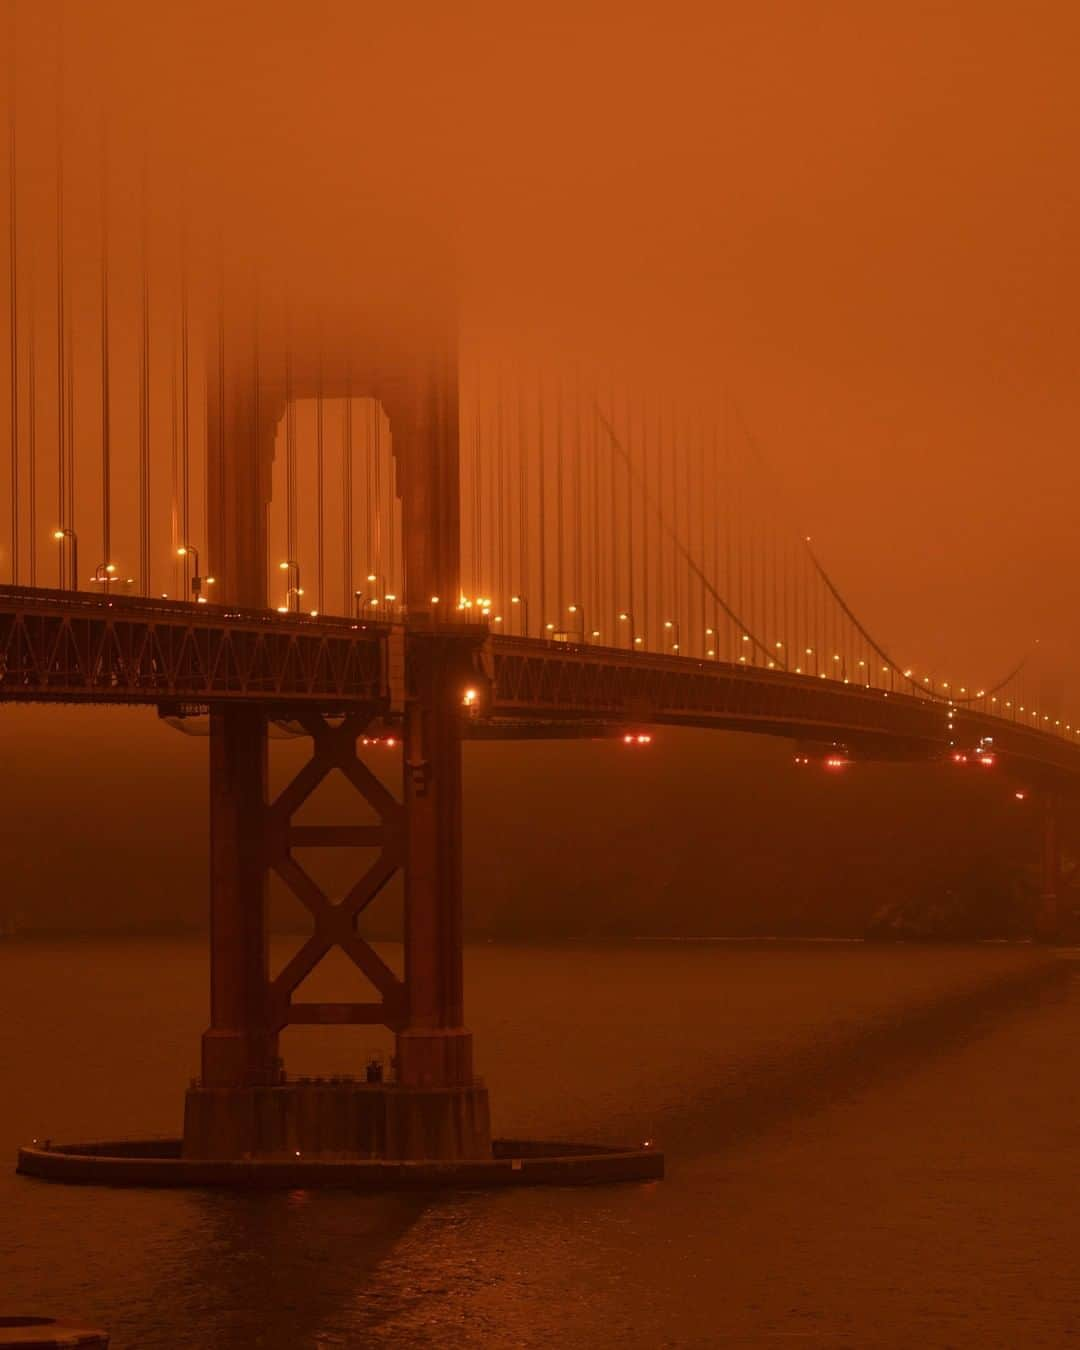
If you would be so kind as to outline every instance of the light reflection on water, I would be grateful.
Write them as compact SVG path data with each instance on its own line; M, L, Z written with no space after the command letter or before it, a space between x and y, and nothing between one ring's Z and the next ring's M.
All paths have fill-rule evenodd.
M121 1191L51 1187L0 1172L0 1293L3 1312L69 1313L111 1326L115 1347L425 1346L679 1346L807 1344L865 1346L1059 1345L1076 1317L1080 1288L1072 1259L1080 1232L1075 1148L1080 1144L1080 1102L1070 1070L1079 1009L1071 981L1041 976L1047 958L1030 948L906 949L814 944L576 944L549 948L485 945L469 950L470 1017L500 1132L529 1137L658 1140L668 1154L669 1179L655 1185L425 1196ZM0 947L0 1059L7 1088L0 1140L10 1159L19 1140L40 1134L71 1138L175 1132L205 1010L205 949L197 941L14 942ZM288 1048L295 1070L348 1070L355 1043L321 1030Z

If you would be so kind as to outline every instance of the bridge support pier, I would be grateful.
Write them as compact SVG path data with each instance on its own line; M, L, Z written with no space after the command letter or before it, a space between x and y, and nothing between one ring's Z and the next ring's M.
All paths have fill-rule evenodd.
M474 1159L491 1157L487 1091L473 1076L472 1040L463 1015L461 692L468 675L471 643L454 634L432 632L409 639L410 694L405 711L404 766L405 802L399 802L356 755L356 741L374 717L374 709L335 722L300 710L296 716L312 737L312 757L274 802L267 802L267 717L261 709L240 705L211 713L211 1025L202 1038L202 1078L186 1095L183 1156L223 1160L248 1157ZM395 1078L373 1084L346 1077L328 1084L288 1081L278 1054L279 1033L290 1024L385 1025L396 1034ZM355 929L360 914L401 866L405 878L404 980L399 979ZM269 973L267 879L272 868L311 912L314 932L272 980ZM380 995L378 1001L341 1004L296 1003L293 994L332 947L341 947ZM293 825L294 814L334 769L340 770L379 817L378 825ZM379 848L377 859L338 902L331 901L293 856L294 847L346 847Z
M1062 940L1064 927L1062 871L1059 823L1059 803L1053 795L1047 795L1042 802L1041 819L1040 887L1036 910L1035 934L1037 941L1052 943Z
M405 922L405 978L407 993L407 1020L396 1036L399 1080L411 1088L457 1088L473 1082L472 1037L463 1025L462 839L461 680L453 669L454 642L418 640L413 645L414 696L405 713L405 788L407 827Z
M268 764L266 713L255 705L234 705L211 712L210 759L210 1026L202 1037L202 1084L211 1089L238 1089L275 1084L281 1080L277 1030L270 1022L267 884L265 849L265 812Z

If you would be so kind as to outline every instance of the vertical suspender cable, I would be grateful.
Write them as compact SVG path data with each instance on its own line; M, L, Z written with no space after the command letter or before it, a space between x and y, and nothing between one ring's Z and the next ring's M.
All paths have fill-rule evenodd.
M779 540L779 533L774 522L770 522L772 535L771 542L772 592L773 629L776 635L773 639L773 643L782 640L783 626L782 603L781 555L781 546Z
M584 491L583 486L584 474L582 428L581 370L579 364L575 364L574 381L574 424L573 441L574 503L573 555L574 591L578 604L587 603L595 625L599 627L600 613L584 595L583 544L584 514Z
M665 533L658 523L656 551L655 618L655 629L656 639L652 646L655 651L661 648L663 614L665 606L664 591L664 571ZM664 501L664 425L662 400L658 398L657 407L656 495L656 499L659 504L659 515L663 517ZM649 635L645 634L647 643Z
M482 572L482 545L481 522L483 513L482 498L482 453L481 402L478 388L474 383L473 394L475 403L474 412L472 471L473 524L472 537L472 587L474 599L480 596L487 598L486 579Z
M618 611L622 603L622 592L620 584L619 565L620 560L618 544L618 474L614 446L609 446L609 478L608 491L610 503L609 538L609 559L608 574L611 590L605 607L608 612ZM614 426L615 410L615 402L613 382L608 378L608 419Z
M486 457L488 473L487 484L488 515L486 523L486 547L487 557L485 570L487 579L486 597L499 606L492 614L501 613L501 588L499 581L498 521L501 513L500 506L498 464L498 382L496 377L495 407L488 413L489 440Z
M640 406L641 463L643 487L641 508L642 522L642 547L641 584L642 611L640 616L634 614L630 624L632 628L637 627L637 633L630 632L629 645L632 651L635 647L634 638L640 634L647 639L643 645L648 645L650 584L649 523L646 507L649 490L648 465L650 448L648 426L648 409L643 391Z
M191 537L190 502L190 401L189 394L190 360L189 284L187 246L187 225L185 217L181 248L180 379L180 487L181 491L180 522L185 544ZM184 599L188 597L187 576L188 559L184 557L184 574L185 578ZM208 543L206 527L204 523L203 542Z
M723 393L720 410L720 424L724 485L724 593L734 596L737 610L741 604L741 593L735 582L735 560L733 542L733 533L735 526L734 496L735 490L727 416L727 396ZM735 643L739 642L740 635L732 633L727 654L729 660L739 654L733 650Z
M289 561L297 560L297 468L296 445L296 415L293 384L292 330L291 318L286 316L285 387L286 515L286 556ZM287 595L284 603L289 607L290 601ZM292 585L291 577L287 584Z
M539 502L538 554L539 570L539 631L542 638L547 632L547 564L546 531L546 475L543 394L543 382L539 370L537 376L537 403Z
M28 298L28 428L27 446L28 456L28 516L29 538L29 584L35 587L37 579L37 530L36 519L37 497L36 448L36 324L35 291L33 284L33 268L30 272L30 292Z
M556 376L555 393L556 488L556 604L558 611L557 627L565 622L567 598L565 587L564 560L565 535L564 528L565 495L564 476L564 460L565 456L563 414L563 379L561 370ZM573 603L580 605L580 598L575 596Z
M66 419L65 322L64 178L63 121L64 64L63 49L63 19L61 10L58 16L57 44L56 138L56 301L57 383L57 516L59 529L70 528L67 512L66 474L67 470ZM67 565L68 550L62 544L59 553L59 584L62 589L68 584ZM71 588L78 588L78 577L71 577Z
M387 510L388 570L395 578L394 593L403 593L405 580L403 557L399 557L399 544L397 526L397 459L393 452L393 439L392 432L387 441L386 452L387 456L386 471Z
M170 512L172 573L175 593L180 599L186 598L186 556L181 556L178 551L182 541L181 512L182 497L179 434L179 387L178 370L180 341L175 330L172 336L170 371L171 430L170 445Z
M261 364L261 294L258 274L253 281L252 326L251 332L253 379L251 427L251 452L248 458L249 481L248 490L252 501L261 502L260 480L262 475L260 442L262 417ZM269 595L269 531L265 528L266 520L264 514L262 535L264 554L261 560L265 594Z
M10 405L11 559L11 581L18 585L20 568L19 395L18 290L17 175L16 106L16 13L15 0L10 0L8 114L9 122L9 241L10 284L9 289L10 315Z
M517 590L519 596L520 620L520 632L528 637L527 609L530 585L529 572L529 527L526 434L527 418L525 383L524 375L519 366L518 375L518 416L517 441L518 475L518 532L519 568Z
M378 590L379 584L384 575L383 562L383 539L381 445L381 405L373 401L372 410L372 434L371 438L374 482L374 551L373 568L370 575L375 578L372 584L376 589L374 593L376 602L372 607L376 618L380 614L383 600Z
M351 369L346 375L346 394L343 411L342 437L343 553L342 559L343 577L343 614L352 613L352 595L354 587L353 536L354 494L353 471L353 435Z
M66 278L64 299L65 373L66 434L65 486L66 490L65 520L73 529L75 526L76 458L75 433L75 419L74 324L72 308L70 278Z
M720 580L720 536L719 525L721 502L720 485L719 431L716 420L715 407L710 414L709 464L712 481L710 500L711 509L710 550L712 562L712 573L717 585L724 593L731 594L729 577L725 573L722 584ZM712 645L716 658L721 656L720 616L718 607L714 606L713 621L714 628Z
M592 431L591 448L592 470L591 478L592 488L591 498L592 526L592 552L590 560L590 572L593 578L593 597L591 601L592 612L599 614L602 610L603 602L603 592L600 562L601 554L600 489L600 426L598 416L594 414L591 420ZM595 390L592 390L592 397L595 405Z
M377 415L380 404L377 398L369 399L370 413L365 422L364 429L365 494L364 501L364 514L365 520L364 541L365 553L364 558L365 576L371 568L374 555L374 524L373 450L372 445L373 419Z
M675 494L674 511L677 538L688 546L692 540L690 525L690 505L692 498L691 467L691 422L688 414L684 421L680 447L683 463L683 492L679 492L678 471L673 482L673 490ZM678 624L676 641L680 656L684 649L682 642L682 631L684 627L689 634L690 602L690 572L685 559L680 557L676 565L675 606L675 617ZM682 507L683 528L678 527L680 503Z
M628 612L636 617L634 533L633 460L634 438L630 385L628 380L625 400L626 418L627 458L626 469L627 520L626 554L627 562L627 591L629 608Z
M799 550L800 563L802 574L802 581L803 597L802 601L803 621L803 637L801 645L800 657L807 655L805 649L810 648L816 650L816 635L813 630L812 617L812 605L811 588L812 578L809 572L808 561L804 552ZM812 673L809 663L803 662L807 667L807 674Z
M506 601L506 574L504 566L505 516L507 508L505 485L505 457L503 403L503 375L501 361L496 372L495 470L494 475L496 487L493 496L495 515L495 550L496 566L494 574L495 593L499 608L498 612L503 614Z
M142 179L142 249L140 367L139 486L140 578L144 594L151 594L150 557L150 503L151 495L150 472L150 361L148 169L144 160Z
M703 569L709 566L706 551L706 514L705 507L707 480L706 465L706 433L704 412L699 406L698 417L699 480L697 486L699 527L698 531L699 551L698 555ZM706 606L707 597L705 588L701 586L700 601L700 636L702 652L710 645L706 640L705 629L708 625ZM719 582L714 569L710 569L714 586Z
M316 551L317 570L317 606L320 612L325 611L325 475L323 379L321 344L318 360L316 414L316 505L317 529Z
M109 220L108 179L109 157L107 113L103 113L102 127L100 208L101 212L101 273L100 277L101 299L101 394L102 558L108 562L112 561L111 538L111 462L109 324Z
M225 284L224 239L219 237L217 291L217 398L218 402L217 431L217 501L223 508L225 484L225 452L226 438L225 418L227 406L225 384L226 370L225 331ZM211 492L210 475L207 471L204 481L204 522L209 532L211 516L210 512ZM225 568L225 540L221 540L222 555L214 564L219 571Z

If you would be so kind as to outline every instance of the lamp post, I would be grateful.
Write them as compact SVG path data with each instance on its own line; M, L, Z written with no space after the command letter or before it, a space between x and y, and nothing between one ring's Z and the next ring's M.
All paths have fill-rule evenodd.
M74 591L78 589L78 544L76 532L71 528L65 528L54 529L53 537L60 545L59 562L60 578L60 589L64 587L64 541L70 541L70 582L68 589Z
M582 606L575 604L568 605L568 613L574 615L576 619L580 624L579 630L581 639L583 645L587 644L587 631L585 623L585 612Z
M621 611L618 616L620 623L629 623L628 642L628 647L631 651L639 641L635 631L636 629L636 621L632 612L628 611Z
M304 594L300 584L300 568L298 562L292 559L279 562L279 569L287 573L286 605L279 608L279 612L299 612L299 598Z
M519 606L522 618L520 629L520 634L527 637L529 635L528 602L525 596L519 594L511 596L511 605Z
M378 617L379 609L382 603L379 598L385 591L385 579L372 570L367 576L367 581L373 585L375 589L374 603L375 609L375 615L372 617Z
M101 562L97 565L91 582L103 584L104 592L108 596L110 582L112 581L116 568L114 564Z
M354 602L354 617L359 618L363 617L363 591L359 590L354 590L353 594Z
M190 555L193 559L193 571L190 581L190 591L193 598L197 603L206 603L206 599L202 592L203 580L208 585L214 584L214 577L208 577L204 578L200 576L199 565L199 552L195 546L189 544L178 547L177 555L183 559Z
M680 636L681 632L679 620L672 621L668 620L664 622L664 628L672 633L674 640L671 650L676 653L680 652L681 645Z

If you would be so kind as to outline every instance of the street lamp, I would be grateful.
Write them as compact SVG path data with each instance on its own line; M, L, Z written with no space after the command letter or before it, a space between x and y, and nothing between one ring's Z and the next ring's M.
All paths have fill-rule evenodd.
M375 589L375 596L374 603L376 612L375 617L378 617L378 610L380 602L378 597L385 592L385 578L374 572L367 574L367 581L373 585Z
M680 651L681 644L680 639L680 621L664 621L664 629L672 632L674 639L671 650L677 653Z
M71 528L57 528L53 533L53 537L60 545L59 565L60 575L60 589L64 587L64 541L70 541L70 584L68 588L74 591L78 589L78 544L76 532Z
M712 627L706 627L705 632L706 638L712 640L712 646L708 647L706 651L706 656L714 657L719 660L719 656L717 644L717 635L715 631Z
M511 604L520 607L522 619L521 620L520 631L521 635L527 637L529 633L528 604L527 598L522 595L513 595L511 598Z
M279 562L279 570L287 572L287 583L286 602L285 607L279 607L279 612L299 612L299 597L303 595L303 590L300 585L300 568L298 562L292 559Z
M581 640L583 644L587 643L587 631L585 623L585 617L584 608L576 604L570 604L568 607L568 613L577 616L577 620L580 624L580 631Z
M192 596L197 603L206 603L206 599L202 593L202 585L204 578L200 576L199 567L199 553L197 548L189 544L178 547L177 554L180 558L193 557L193 572L190 582L190 588ZM215 579L211 577L205 577L206 585L213 585Z
M628 642L628 646L632 651L636 643L641 641L635 634L636 625L636 621L632 612L626 611L621 611L618 616L620 623L629 623Z
M96 567L95 573L91 580L94 583L99 583L103 585L105 594L109 594L109 585L117 568L111 563L99 563Z

